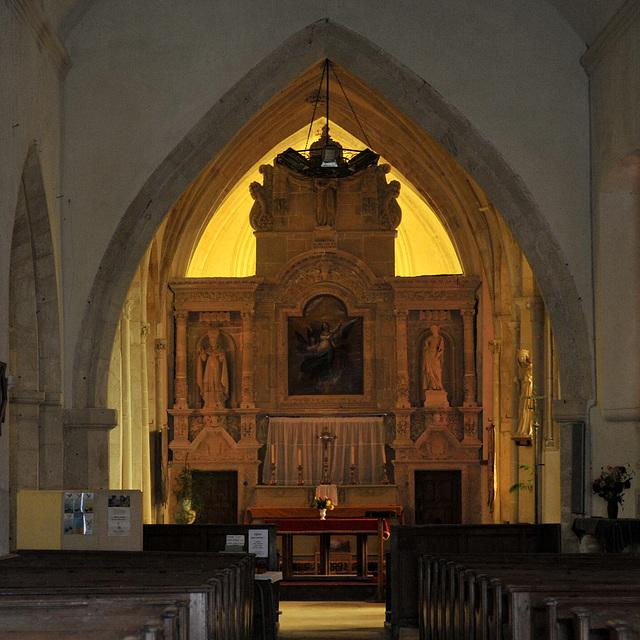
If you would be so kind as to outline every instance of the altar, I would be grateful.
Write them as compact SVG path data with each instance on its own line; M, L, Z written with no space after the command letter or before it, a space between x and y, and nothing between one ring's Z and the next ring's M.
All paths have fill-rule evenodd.
M264 524L275 524L277 528L277 533L282 539L282 570L285 580L293 575L293 542L294 536L320 536L320 560L319 575L329 575L331 535L355 535L357 539L357 576L366 577L368 573L367 552L367 536L377 534L377 589L378 599L382 600L384 586L383 582L384 540L389 538L389 530L385 518L338 518L334 517L323 520L316 518L264 518Z

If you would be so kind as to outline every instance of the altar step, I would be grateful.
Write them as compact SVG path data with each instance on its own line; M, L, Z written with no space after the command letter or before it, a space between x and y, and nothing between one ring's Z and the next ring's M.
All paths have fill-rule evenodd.
M377 597L377 581L376 577L338 576L294 576L280 582L279 587L280 599L285 601L375 601Z

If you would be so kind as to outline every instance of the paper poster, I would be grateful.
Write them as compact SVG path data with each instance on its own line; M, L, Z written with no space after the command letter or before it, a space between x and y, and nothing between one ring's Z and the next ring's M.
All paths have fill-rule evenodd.
M63 533L66 535L92 535L94 532L94 510L95 494L92 492L64 492L63 520Z
M236 551L240 552L244 550L245 539L245 535L236 535L228 534L226 537L225 551Z
M130 495L117 494L109 495L108 502L108 536L126 536L130 535L131 525Z
M249 539L248 552L256 554L256 557L264 558L268 558L268 530L254 529L256 530L249 530Z

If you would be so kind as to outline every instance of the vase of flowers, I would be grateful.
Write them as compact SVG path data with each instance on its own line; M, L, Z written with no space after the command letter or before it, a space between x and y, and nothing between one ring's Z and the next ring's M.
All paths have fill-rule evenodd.
M624 491L630 488L634 473L628 469L628 466L614 466L609 465L601 470L601 475L593 481L592 486L594 493L605 500L607 503L607 514L610 519L617 518L619 505L623 502Z
M316 494L312 500L311 507L318 508L319 512L320 519L324 520L326 517L327 510L334 510L334 504L328 496L324 496L324 497L320 494Z

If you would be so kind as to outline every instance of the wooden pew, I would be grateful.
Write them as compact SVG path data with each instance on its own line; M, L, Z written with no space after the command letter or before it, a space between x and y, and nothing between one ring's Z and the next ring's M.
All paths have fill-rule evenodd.
M190 640L204 640L212 637L233 640L249 640L253 634L254 556L245 554L183 554L156 552L138 552L26 551L13 558L0 561L0 598L28 593L44 596L60 593L80 595L115 593L136 597L161 594L174 598L188 595L190 602Z
M398 638L401 627L419 628L421 604L418 595L420 589L419 556L423 554L441 554L474 553L491 554L501 552L531 552L560 552L560 526L553 524L534 525L518 524L514 525L402 525L390 527L390 551L387 566L387 620L391 621L392 638Z
M97 640L133 635L154 640L186 640L188 629L188 599L182 599L171 602L156 599L142 602L138 599L124 598L110 595L85 598L60 596L39 597L13 597L0 600L0 629L4 640L39 640L45 636L49 638L91 638Z
M603 591L624 596L640 586L640 559L631 562L630 557L603 556L599 558L580 554L525 554L471 555L450 556L447 560L425 556L422 560L420 638L515 638L522 640L531 637L544 619L546 602L549 597L566 595L574 599L584 596L595 596ZM611 584L611 569L616 571L615 585Z
M612 597L605 593L597 596L585 596L569 598L565 597L549 598L546 602L546 614L545 635L551 640L560 640L566 638L581 640L589 640L597 630L604 637L608 637L607 622L616 619L624 619L628 622L632 620L637 624L640 613L640 595L627 595Z
M629 626L626 622L618 620L608 621L607 626L610 630L609 640L640 640L640 633Z

